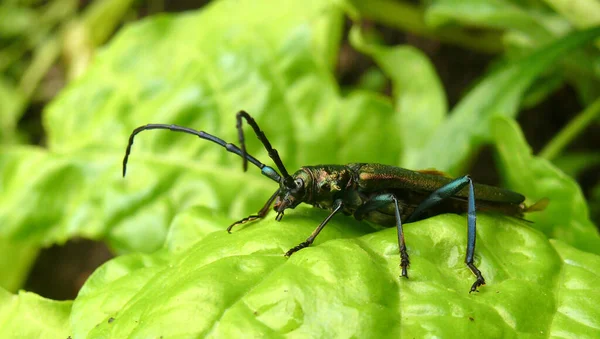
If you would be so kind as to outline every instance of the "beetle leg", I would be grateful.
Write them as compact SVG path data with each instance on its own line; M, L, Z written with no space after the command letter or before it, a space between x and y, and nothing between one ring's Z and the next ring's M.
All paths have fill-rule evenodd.
M393 195L391 195L394 203L396 220L397 232L398 239L399 249L401 260L400 264L402 271L402 277L408 278L407 272L407 268L409 265L409 259L406 248L404 235L402 226L401 217L401 209L398 202L397 198Z
M392 194L381 194L373 197L363 205L358 208L354 213L354 217L359 220L367 213L387 205L393 202L395 209L396 223L400 256L400 266L402 270L402 277L408 278L407 269L409 266L409 258L406 247L401 218L401 208L398 199Z
M334 200L333 208L331 212L327 218L321 222L321 223L304 242L303 242L289 250L284 255L288 257L294 253L298 251L311 245L314 241L316 237L330 220L333 216L341 210L343 206L342 199Z
M426 210L436 205L442 201L453 196L467 185L469 186L468 205L468 232L467 247L465 263L476 277L476 280L471 287L470 292L477 291L478 287L485 284L485 280L480 271L473 262L476 239L476 221L475 200L473 182L468 175L456 179L435 191L419 205L408 219L407 222L411 222L415 220Z
M264 218L267 214L273 202L277 196L280 192L279 188L268 200L258 213L247 217L235 222L228 227L227 230L228 233L231 233L231 231L234 226L242 224L253 221L255 220Z

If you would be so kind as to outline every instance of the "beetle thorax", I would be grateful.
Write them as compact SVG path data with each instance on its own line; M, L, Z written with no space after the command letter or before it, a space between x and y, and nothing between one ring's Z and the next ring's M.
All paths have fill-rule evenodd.
M327 209L331 208L335 199L340 198L346 189L352 182L352 176L349 170L346 166L334 165L325 165L321 166L309 166L301 168L312 176L312 187L307 187L306 202L320 208Z

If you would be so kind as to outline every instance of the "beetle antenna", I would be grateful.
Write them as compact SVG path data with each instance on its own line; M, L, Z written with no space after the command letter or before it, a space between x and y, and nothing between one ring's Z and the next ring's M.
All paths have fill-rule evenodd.
M145 130L159 129L163 129L191 134L203 139L211 141L223 147L228 151L244 158L244 163L249 161L256 166L261 169L262 173L271 179L277 182L281 181L281 176L273 169L271 167L267 166L252 156L243 151L235 145L227 142L217 137L202 131L198 131L193 129L176 125L160 124L147 124L134 129L130 136L123 161L123 178L126 174L126 166L133 144L135 135Z
M243 168L245 172L247 169L247 161L246 154L245 142L242 125L242 119L243 117L253 129L258 138L268 152L269 156L275 163L280 172L283 177L284 185L290 189L296 187L294 180L289 174L284 166L276 149L273 148L267 138L253 118L246 112L242 110L238 112L236 116L239 141L241 145L241 149L243 161Z

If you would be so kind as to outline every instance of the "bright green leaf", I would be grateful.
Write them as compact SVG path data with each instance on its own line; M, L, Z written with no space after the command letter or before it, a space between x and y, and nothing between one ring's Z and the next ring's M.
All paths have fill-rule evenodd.
M551 332L557 336L569 336L581 338L594 338L600 336L600 312L596 306L600 303L600 295L597 288L597 282L600 278L600 257L574 249L560 241L553 240L551 243L559 254L564 264L556 288L556 297L557 313L552 321ZM568 327L570 331L564 331Z
M273 213L265 220L240 228L229 235L222 230L207 234L197 243L187 247L173 256L162 252L149 256L131 255L111 260L91 277L74 303L72 322L77 336L203 336L278 335L336 337L391 336L421 337L427 335L469 337L485 332L495 337L510 337L582 333L578 325L557 319L556 314L569 314L565 301L578 305L580 314L593 314L595 305L586 301L588 297L570 285L558 289L556 284L585 278L591 284L594 280L587 271L567 268L577 261L598 262L600 258L562 245L558 253L567 253L562 260L545 236L524 222L506 217L479 214L476 262L486 278L487 284L477 293L467 293L474 278L463 262L466 242L465 216L445 215L405 225L406 236L411 263L408 280L400 278L398 247L394 228L371 233L365 224L349 218L334 218L313 245L287 259L281 254L305 238L326 213L302 207L287 214L281 222L273 221ZM212 228L205 214L196 211L185 218L203 233Z
M69 316L71 311L72 301L56 301L43 298L33 293L25 292L19 292L18 295L14 295L0 288L0 337L5 338L66 338L70 335Z

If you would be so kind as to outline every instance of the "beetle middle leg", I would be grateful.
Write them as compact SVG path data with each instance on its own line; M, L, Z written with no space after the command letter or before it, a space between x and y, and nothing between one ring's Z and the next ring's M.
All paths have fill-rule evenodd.
M407 269L410 266L409 257L407 252L401 218L401 208L398 200L394 194L381 194L373 197L366 203L360 207L354 212L354 216L357 220L361 220L367 213L383 207L392 203L394 204L396 221L397 232L400 257L400 266L402 270L402 277L408 278Z
M327 218L321 222L321 223L304 242L303 242L289 250L284 255L288 257L294 253L298 251L311 245L314 241L316 237L333 216L341 210L343 206L342 200L338 199L334 201L333 208L331 212Z
M419 205L408 219L408 222L416 221L423 212L456 194L467 185L469 186L467 221L468 230L467 247L465 263L476 277L476 280L471 287L470 292L477 291L478 287L485 284L485 280L480 271L474 264L474 254L476 239L476 218L475 205L474 188L472 180L468 175L456 179L436 190Z

